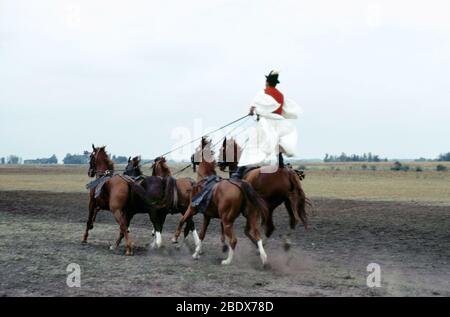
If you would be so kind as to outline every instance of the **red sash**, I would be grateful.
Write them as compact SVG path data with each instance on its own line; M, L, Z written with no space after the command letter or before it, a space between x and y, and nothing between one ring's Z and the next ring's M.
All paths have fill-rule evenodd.
M283 110L284 101L284 97L282 93L274 87L270 87L270 86L265 89L265 93L268 95L272 96L280 105L281 106L272 113L275 113L281 115Z

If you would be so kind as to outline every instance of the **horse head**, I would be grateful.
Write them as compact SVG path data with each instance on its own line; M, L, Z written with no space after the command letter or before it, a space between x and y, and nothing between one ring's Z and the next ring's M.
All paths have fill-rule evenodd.
M193 155L192 154L191 160L193 167L194 172L196 172L196 166L199 165L199 174L202 174L204 176L211 175L215 174L215 170L216 162L214 156L214 152L212 148L212 140L206 137L202 137L200 147L198 147Z
M132 176L133 177L137 177L143 174L140 168L141 157L139 156L137 156L133 158L129 157L127 166L126 166L125 170L124 175Z
M106 146L96 147L92 143L92 148L93 150L90 155L88 175L90 178L95 176L100 177L106 173L114 171L114 165L105 150Z
M171 176L172 174L167 164L167 161L165 157L157 157L154 161L152 167L152 176L157 176L164 177Z

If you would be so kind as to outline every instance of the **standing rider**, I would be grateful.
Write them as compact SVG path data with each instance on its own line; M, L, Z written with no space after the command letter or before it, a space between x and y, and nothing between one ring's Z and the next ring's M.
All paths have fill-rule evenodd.
M289 119L296 119L300 113L300 107L293 101L285 97L276 87L280 83L278 79L279 75L278 71L273 70L266 76L266 88L258 93L252 103L250 110L251 115L257 114L258 120L255 128L250 130L248 143L241 156L238 169L231 177L242 178L248 169L269 160L274 166L278 160L278 167L283 168L284 164L282 154L283 153L289 157L294 156L297 140L297 132L295 127ZM276 173L277 167L271 171Z

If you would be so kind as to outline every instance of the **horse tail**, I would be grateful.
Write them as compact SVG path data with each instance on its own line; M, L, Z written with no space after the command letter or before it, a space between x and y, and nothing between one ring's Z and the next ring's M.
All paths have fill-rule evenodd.
M298 196L297 202L297 206L294 206L300 219L305 227L306 229L308 226L308 216L306 210L306 205L312 206L311 202L306 196L301 184L299 176L295 173L294 172L290 172L289 174L291 183L294 188L295 191Z
M261 216L262 224L265 229L266 236L270 235L270 231L274 229L269 228L269 211L267 205L265 201L255 190L249 182L245 181L240 181L240 187L243 193L245 200L249 205L247 209L248 213L248 217L255 216L254 213L258 213L256 215L258 218L260 214Z
M176 209L178 204L178 190L175 178L171 176L167 176L166 178L165 176L165 187L164 200L165 206L169 209Z

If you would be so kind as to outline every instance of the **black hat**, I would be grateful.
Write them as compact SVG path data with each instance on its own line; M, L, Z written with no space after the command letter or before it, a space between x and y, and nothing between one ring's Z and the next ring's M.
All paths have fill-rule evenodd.
M268 83L271 84L278 84L280 83L279 79L278 81L279 71L273 70L268 74L270 75L265 76Z

